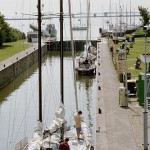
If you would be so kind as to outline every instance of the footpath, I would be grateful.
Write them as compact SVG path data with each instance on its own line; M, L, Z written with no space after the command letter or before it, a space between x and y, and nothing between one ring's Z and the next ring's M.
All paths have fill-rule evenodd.
M121 107L119 104L119 90L120 84L117 78L117 76L115 68L112 62L112 59L109 50L108 46L107 41L103 40L102 42L98 42L98 54L97 77L97 104L96 127L96 150L140 150L144 149L143 146L143 140L144 142L143 133L143 108L139 106L136 99L130 101L130 102L127 107ZM148 127L149 145L150 143L150 110L148 113ZM150 145L149 148L150 150Z

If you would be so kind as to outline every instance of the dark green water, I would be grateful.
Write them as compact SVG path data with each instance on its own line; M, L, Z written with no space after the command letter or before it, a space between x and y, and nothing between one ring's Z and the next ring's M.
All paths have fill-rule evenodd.
M0 91L0 149L7 150L13 150L16 143L25 137L31 138L34 128L34 126L38 118L38 73L37 64L35 64L21 75L5 88ZM44 57L42 67L42 74L43 96L43 121L45 126L49 126L50 122L55 118L54 113L60 104L60 63L59 52L51 52L46 56ZM79 109L83 111L84 119L88 125L91 129L93 134L93 144L95 144L95 122L96 114L95 110L96 92L96 79L94 75L89 77L85 76L76 76L77 78L76 85L77 83L77 90L79 106ZM66 113L66 119L69 124L73 126L73 113L75 109L75 101L73 79L72 58L70 52L65 52L64 63L64 97Z

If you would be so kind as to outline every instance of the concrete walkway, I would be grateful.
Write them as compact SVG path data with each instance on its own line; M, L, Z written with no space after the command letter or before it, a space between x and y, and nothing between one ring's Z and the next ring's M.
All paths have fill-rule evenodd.
M102 42L98 42L98 56L97 77L97 86L98 90L97 95L97 112L99 112L98 110L100 109L102 113L100 114L98 113L96 117L97 126L96 141L96 150L139 150L143 149L143 124L142 120L143 114L143 108L138 106L137 103L130 103L128 108L120 107L119 104L119 88L120 84L117 78L116 70L115 70L109 51L107 43L103 40ZM148 114L149 119L150 120L150 115ZM149 128L150 126L150 121L149 122ZM150 130L149 132L149 137L150 135ZM149 142L150 144L150 140L149 138ZM134 116L135 114L136 118Z

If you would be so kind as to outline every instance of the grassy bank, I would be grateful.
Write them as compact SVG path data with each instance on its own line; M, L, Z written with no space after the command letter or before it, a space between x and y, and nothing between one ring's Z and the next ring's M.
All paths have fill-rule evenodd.
M30 47L31 45L27 43L26 44L24 40L19 40L21 41L12 42L4 43L3 46L0 47L0 61L2 61L20 52Z
M134 45L133 43L133 48L130 48L129 55L127 55L127 60L125 61L125 65L126 71L130 72L132 76L137 76L141 73L139 72L144 72L144 63L143 61L140 67L140 69L135 69L134 65L136 61L136 57L140 57L141 54L144 54L145 47L144 43L145 45L145 38L136 38L135 41ZM150 39L148 36L147 41L147 45L146 50L147 48L147 53L150 53ZM121 42L119 43L114 45L115 49L119 48L122 43Z

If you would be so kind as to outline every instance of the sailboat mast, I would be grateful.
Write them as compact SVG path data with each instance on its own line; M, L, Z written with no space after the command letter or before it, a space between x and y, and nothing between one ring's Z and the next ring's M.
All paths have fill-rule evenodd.
M70 25L70 29L71 43L72 54L73 60L73 71L74 85L75 98L76 106L76 111L78 111L78 107L77 92L76 82L75 69L75 55L74 50L73 37L72 26L71 11L71 4L70 0L68 0L69 8L69 15ZM80 2L81 4L81 1Z
M88 45L89 39L89 20L90 6L90 0L87 0L87 32L86 41L86 45ZM86 47L86 49L87 49L87 48Z
M63 105L64 103L64 83L63 79L64 81L63 77L64 79L63 72L63 0L60 0L60 91L61 101ZM64 136L64 124L62 124L62 126L60 130L61 132L61 136L60 138L63 142Z
M61 96L61 100L64 105L64 89L63 74L63 0L60 0L60 87L61 85L60 89L61 93L60 92Z
M80 1L80 28L81 26L81 13L82 15L81 6L81 0ZM69 5L69 7L70 7L70 6Z
M39 121L42 122L42 85L41 87L42 83L42 75L41 71L42 73L41 68L41 61L42 63L41 58L41 0L38 0L38 7L37 5L38 11L38 61L39 75Z
M86 54L87 52L86 58L88 58L88 54L87 50L88 50L89 36L89 20L90 6L90 0L87 0L87 29L86 42Z

